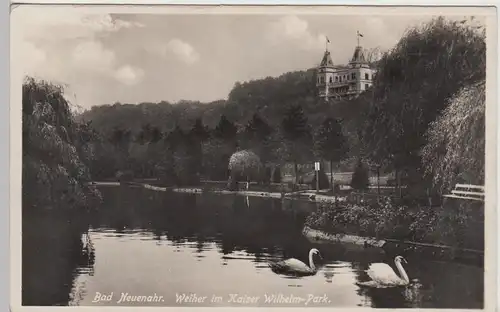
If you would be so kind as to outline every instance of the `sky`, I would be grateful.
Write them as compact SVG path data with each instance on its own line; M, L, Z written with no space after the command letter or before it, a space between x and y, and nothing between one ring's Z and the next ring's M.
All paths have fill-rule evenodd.
M361 45L368 49L377 48L384 51L393 47L408 28L429 20L434 17L409 15L402 16L332 15L234 15L124 14L92 13L70 7L60 10L33 7L20 10L15 16L12 37L13 53L19 60L23 74L65 85L70 101L84 109L103 104L151 102L189 100L206 102L226 98L235 83L272 76L295 70L303 70L316 66L321 60L325 49L326 37L330 39L329 49L335 64L346 64L352 56L359 31L363 36L360 40Z

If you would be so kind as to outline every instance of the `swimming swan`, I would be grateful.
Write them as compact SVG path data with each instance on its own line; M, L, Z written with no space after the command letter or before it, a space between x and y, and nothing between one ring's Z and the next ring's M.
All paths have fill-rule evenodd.
M269 265L272 271L276 273L280 273L300 275L314 275L317 271L315 264L314 266L313 256L317 255L322 258L318 249L314 248L309 251L309 266L303 262L294 258L289 259L277 262L270 262Z
M402 256L397 256L394 261L397 268L399 272L400 276L397 275L394 271L388 264L384 263L375 263L371 264L366 272L373 281L366 282L362 282L356 283L361 286L378 287L404 286L410 284L409 278L401 263L401 262L408 263Z

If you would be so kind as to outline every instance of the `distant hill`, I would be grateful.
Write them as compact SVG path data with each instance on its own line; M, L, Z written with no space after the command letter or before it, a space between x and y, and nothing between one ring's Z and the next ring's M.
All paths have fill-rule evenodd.
M91 121L95 129L103 133L109 133L113 128L131 129L136 134L144 124L158 127L164 131L171 131L177 125L184 129L191 128L196 118L202 118L204 124L213 129L223 114L230 120L238 125L244 125L256 112L271 125L275 127L279 126L286 111L293 104L301 104L312 126L316 127L328 116L351 120L359 116L360 112L355 103L337 102L326 102L317 97L315 69L285 73L278 77L269 77L235 84L227 99L206 103L190 101L182 101L175 103L162 102L158 103L123 104L119 103L94 107L78 116L80 120Z

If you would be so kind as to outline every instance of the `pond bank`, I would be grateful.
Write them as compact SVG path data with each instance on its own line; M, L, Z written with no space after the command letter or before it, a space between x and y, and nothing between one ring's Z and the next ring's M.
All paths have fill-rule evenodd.
M479 250L469 249L443 245L417 242L393 239L380 239L347 234L336 234L328 233L324 231L305 226L302 233L306 237L311 241L318 243L322 243L326 244L337 243L358 245L363 248L378 248L391 255L398 255L409 256L415 254L419 256L434 260L454 261L479 266L483 266L484 258L484 252Z
M256 197L271 198L298 199L324 203L332 203L345 201L345 197L337 197L320 194L318 194L313 190L307 190L287 193L283 192L251 191L246 190L232 191L207 187L205 188L183 187L164 187L138 182L127 182L123 183L117 182L99 182L91 182L92 185L97 186L115 186L124 185L140 187L155 191L170 191L180 193L189 193L194 194L209 193L227 195L236 195Z

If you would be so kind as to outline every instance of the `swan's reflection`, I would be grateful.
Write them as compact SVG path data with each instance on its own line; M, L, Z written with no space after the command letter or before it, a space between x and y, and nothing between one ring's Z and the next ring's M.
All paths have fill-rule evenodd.
M421 292L421 286L418 282L407 286L402 286L386 288L364 287L360 288L360 294L361 294L371 299L372 308L398 308L405 307L409 308L416 307L421 307L421 303L424 295Z
M327 283L332 283L333 276L335 275L333 269L327 268L326 269L323 273L323 274L325 278Z

